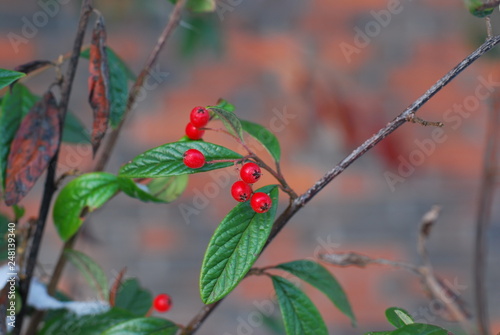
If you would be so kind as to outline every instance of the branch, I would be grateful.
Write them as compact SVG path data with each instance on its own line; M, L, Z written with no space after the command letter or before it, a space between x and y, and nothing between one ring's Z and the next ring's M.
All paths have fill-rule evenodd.
M353 151L353 152L327 173L307 191L293 201L275 221L269 237L263 249L259 255L263 253L266 248L294 215L329 183L355 161L359 158L407 121L411 114L415 114L422 106L459 74L496 45L500 43L500 35L490 38L443 77L403 112L373 136ZM187 335L194 334L203 323L197 320L205 320L215 309L223 299L220 299L217 303L205 306L190 322L180 335Z
M27 308L26 303L30 288L30 286L37 260L45 225L53 195L56 191L55 178L59 150L62 138L62 135L59 140L58 147L56 153L50 162L47 173L43 196L41 204L37 223L31 247L29 253L24 277L20 281L21 311L17 316L16 325L13 334L17 335L21 332L23 321ZM71 57L69 63L66 76L62 84L61 99L59 106L59 111L63 123L64 121L68 107L74 78L80 55L80 51L85 33L85 29L92 11L91 4L92 0L85 0L82 4L77 34L74 43Z
M479 193L474 251L474 291L477 316L477 325L479 330L479 334L483 335L490 334L489 327L487 301L487 293L485 289L487 248L487 242L486 233L491 217L491 211L493 204L495 192L495 185L497 169L500 165L500 160L498 154L500 147L500 136L498 130L500 126L500 98L495 96L487 124L487 128L485 137L486 141L483 163L483 169Z

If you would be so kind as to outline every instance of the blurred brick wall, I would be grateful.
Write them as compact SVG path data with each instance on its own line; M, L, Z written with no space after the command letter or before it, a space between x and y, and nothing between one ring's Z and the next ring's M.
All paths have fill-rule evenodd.
M192 106L213 104L220 96L234 103L240 116L273 128L282 144L284 174L298 192L303 192L335 164L405 108L484 40L483 22L468 15L459 0L433 1L404 1L387 17L388 1L335 2L323 0L313 2L279 1L242 1L228 11L212 14L223 46L217 53L209 46L187 59L178 52L184 27L179 28L160 58L155 89L146 91L123 132L108 170L115 173L120 165L146 149L180 138ZM475 97L475 91L487 81L500 81L497 59L486 56L446 87L419 112L419 117L447 123L442 132L408 123L348 169L294 218L257 263L261 265L274 264L332 251L354 251L397 260L418 261L415 244L419 219L434 203L443 206L442 215L429 244L436 271L451 282L459 282L464 300L472 298L471 253L488 100ZM201 307L197 284L203 253L214 229L233 204L229 194L230 174L193 175L183 198L170 205L143 204L121 195L90 217L77 247L99 259L111 278L126 265L129 276L136 276L155 293L172 293L175 308L166 316L184 324ZM359 324L353 331L347 318L332 308L330 302L311 287L304 287L319 307L333 334L355 334L388 327L383 317L385 308L396 305L405 308L418 318L449 327L453 326L435 317L414 276L388 268L374 267L365 269L331 269L344 286L352 302ZM0 15L0 67L9 68L32 59L54 59L70 50L79 8L74 4L62 5L45 24L38 13L44 9L35 3L19 2L12 4L3 3ZM168 16L169 4L119 0L95 2L108 21L108 43L138 72ZM268 334L264 326L245 328L258 305L266 304L273 288L266 278L247 278L204 325L199 334ZM86 102L86 61L81 62L70 107L89 125L91 112ZM493 321L500 328L497 285L500 274L494 266L498 260L499 244L491 243L489 284ZM65 146L61 158L64 167L86 169L92 166L89 148ZM52 225L48 225L40 262L46 270L51 270L61 245ZM208 205L186 222L179 209L181 204L192 206L206 191L208 183L221 183L217 197L206 200ZM90 293L82 289L83 279L73 271L67 273L62 287L88 299ZM23 35L27 20L40 26L18 46L11 44L8 33ZM48 72L25 83L40 95L54 74ZM41 183L24 202L30 216L37 214ZM491 242L499 238L497 205L491 230ZM233 146L224 136L208 133L206 140ZM388 171L401 179L387 183ZM283 196L280 210L287 205Z

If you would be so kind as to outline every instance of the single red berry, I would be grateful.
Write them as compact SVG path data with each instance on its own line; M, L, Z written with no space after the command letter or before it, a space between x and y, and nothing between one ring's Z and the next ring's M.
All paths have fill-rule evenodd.
M170 296L166 294L160 294L155 297L155 298L153 302L153 305L155 309L159 312L166 312L170 310L172 306L172 301Z
M183 161L185 165L189 167L194 169L203 167L205 163L205 156L199 151L195 149L189 149L184 153L183 157Z
M185 130L187 136L192 140L197 140L201 139L205 132L204 130L201 130L195 127L192 123L188 123Z
M257 192L252 195L250 202L252 208L255 212L260 213L264 213L268 211L271 207L272 205L272 201L269 195L265 193L261 192Z
M236 201L241 202L245 202L250 199L251 193L252 195L252 190L251 186L243 181L237 181L232 185L231 190L231 194Z
M243 181L247 183L252 184L259 180L262 174L261 173L261 169L256 163L250 162L243 165L240 171L240 176Z
M197 106L192 109L190 116L190 120L193 125L198 128L201 128L206 126L209 121L210 117L209 111L205 108L200 106Z

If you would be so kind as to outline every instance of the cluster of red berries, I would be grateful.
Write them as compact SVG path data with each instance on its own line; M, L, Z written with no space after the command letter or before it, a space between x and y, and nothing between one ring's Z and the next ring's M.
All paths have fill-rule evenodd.
M155 298L153 302L153 305L155 309L159 312L166 312L170 310L172 306L172 301L170 296L166 294L160 294L155 297Z
M271 208L272 202L270 197L267 193L259 192L253 193L251 185L259 180L262 174L260 167L256 163L248 162L243 165L240 171L240 176L241 180L235 182L231 188L231 194L234 199L240 202L247 202L250 198L250 204L253 210L258 213L265 213Z
M258 213L265 213L271 208L272 202L268 194L261 192L253 193L251 185L259 180L262 174L260 168L256 163L248 162L241 167L240 174L241 180L237 181L232 185L231 194L236 201L241 202L245 202L249 200L253 210ZM200 106L198 106L192 109L190 116L190 122L186 127L186 135L193 140L198 140L202 138L205 130L199 129L206 126L210 119L210 115L207 109ZM204 154L196 149L188 149L183 156L183 161L186 166L195 169L203 167L206 162Z

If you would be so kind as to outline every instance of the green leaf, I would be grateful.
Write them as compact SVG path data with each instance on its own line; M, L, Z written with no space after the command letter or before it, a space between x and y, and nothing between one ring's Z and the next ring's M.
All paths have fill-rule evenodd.
M25 74L20 72L3 69L0 68L0 89L1 89L9 85L15 81L25 76Z
M124 193L133 198L139 199L144 202L151 202L164 203L163 199L156 198L148 189L147 185L135 183L134 181L129 178L123 177L118 177L119 185L120 183L120 188Z
M146 318L139 318L123 322L114 326L102 333L102 335L175 335L178 329L177 325L170 321L165 319L158 318L152 317Z
M307 260L300 260L278 265L276 268L284 270L307 282L325 294L335 305L343 313L350 318L354 326L356 324L356 320L346 295L341 286L328 270L321 265L313 261Z
M91 212L100 207L105 203L119 191L120 185L116 176L112 174L101 172L95 172L82 175L69 182L61 191L56 199L53 211L53 220L60 237L65 241L75 234L83 222L83 220L87 213Z
M186 188L188 183L189 177L188 175L181 175L175 176L161 178L157 178L153 179L146 185L152 195L157 198L160 199L166 203L172 202L179 198Z
M123 117L126 107L128 96L128 80L135 80L135 76L133 73L120 57L110 48L106 46L106 51L109 69L109 89L110 111L109 121L112 128L116 128L120 123ZM81 56L87 59L89 58L89 49L85 49L81 54Z
M66 116L64 124L62 141L67 143L78 144L90 144L90 136L88 131L79 119L72 113L68 112Z
M324 322L319 312L310 299L300 290L290 282L282 277L272 276L273 285L276 292L287 335L328 335L328 331Z
M395 307L391 307L386 310L385 313L387 319L391 324L397 328L400 328L406 325L414 323L414 321L410 314L405 310L400 308Z
M70 249L66 249L64 252L69 261L82 273L91 287L100 295L101 299L107 301L109 297L109 293L108 280L103 270L93 259L81 252L74 250Z
M125 280L118 290L117 295L115 301L115 307L123 309L137 316L145 316L151 307L153 302L153 298L150 292L140 287L138 280L134 278Z
M208 107L209 110L214 113L217 119L221 120L228 132L238 138L243 140L243 133L242 126L239 119L237 117L233 112L230 112L225 109L220 108L216 107Z
M378 331L374 332L368 332L363 335L391 335L393 331Z
M468 9L470 13L476 16L481 18L492 14L495 8L483 9L485 7L482 7L486 4L480 0L464 0L465 5Z
M448 335L448 331L440 327L428 324L412 323L413 324L406 325L392 332L391 335Z
M107 52L108 56L108 62L112 62L121 69L121 71L125 73L127 77L127 79L131 81L134 81L138 78L135 74L121 57L118 56L114 50L109 47L106 47Z
M178 176L175 176L152 179L148 184L139 184L128 178L124 177L119 177L120 187L122 191L131 197L136 198L144 202L150 202L167 203L175 201L180 196L187 186L188 179L188 175L182 175Z
M114 308L105 313L79 316L73 313L61 313L61 317L53 318L48 322L45 323L43 329L37 334L40 335L68 334L75 335L101 335L104 331L117 324L136 318L134 315L124 310Z
M3 261L7 259L8 254L8 235L7 237L8 231L8 225L10 221L7 217L0 213L0 261Z
M122 120L126 109L128 94L127 69L123 62L119 58L110 48L106 48L108 58L109 72L109 86L110 112L109 121L112 128L116 128Z
M268 212L261 214L254 212L249 202L239 203L223 220L214 233L210 241L205 254L202 266L200 280L200 291L202 301L206 304L216 302L232 291L243 278L254 263L266 242L271 230L277 210L278 200L278 186L270 185L255 191L267 193L272 197L272 207Z
M134 178L153 178L196 173L218 169L234 165L234 162L227 162L207 163L216 160L232 160L241 159L242 156L224 147L211 143L200 141L187 141L185 142L178 142L168 143L145 152L139 155L120 169L120 175L125 177ZM202 168L196 169L192 169L186 166L183 162L183 155L187 150L192 148L201 151L205 156L207 162Z
M19 127L21 122L24 117L40 98L34 95L22 84L15 84L12 89L7 92L2 100L2 107L0 111L0 180L1 188L4 188L6 168L11 143Z
M281 151L279 142L275 135L270 131L264 127L258 124L244 120L240 120L243 130L262 144L264 147L270 154L276 162L280 162Z

